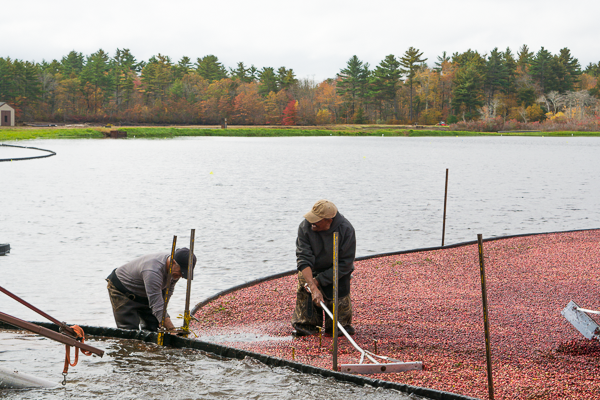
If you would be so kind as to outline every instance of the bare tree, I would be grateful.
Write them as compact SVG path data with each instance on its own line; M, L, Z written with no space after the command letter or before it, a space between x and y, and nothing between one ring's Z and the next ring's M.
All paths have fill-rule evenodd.
M522 118L525 123L528 123L528 121L526 109L524 106L520 106L518 109L518 111Z
M546 97L548 101L552 104L552 111L555 115L559 110L559 109L564 103L564 96L559 93L560 92L554 91L552 91L548 93Z

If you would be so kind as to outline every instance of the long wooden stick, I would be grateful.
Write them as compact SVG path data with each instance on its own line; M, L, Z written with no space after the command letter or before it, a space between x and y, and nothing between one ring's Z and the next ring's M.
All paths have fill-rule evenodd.
M494 393L492 373L491 348L490 343L490 336L488 312L486 283L484 262L482 234L477 234L480 266L480 270L482 293L485 338L486 352L487 371L488 383L489 399L494 400Z
M104 355L104 351L80 342L71 337L34 324L11 316L7 314L0 312L0 320L9 324L41 335L64 344L80 348L80 349L88 351L101 357Z
M164 343L164 334L165 330L164 325L166 317L168 301L169 299L169 289L171 284L172 276L172 269L173 265L176 246L177 238L174 234L171 254L168 269L167 282L167 286L165 292L165 296L162 315L161 322L157 338L157 344L162 346Z
M338 371L338 330L337 326L338 322L338 315L339 311L338 296L339 287L338 282L338 262L339 232L334 232L333 235L333 319L333 328L332 332L333 340L333 351L332 368L334 371Z
M193 263L194 251L195 233L195 229L191 229L190 242L190 248L188 264L186 296L184 316L184 324L182 328L185 334L189 334L189 326L191 318L189 306L190 306L191 285L193 278Z

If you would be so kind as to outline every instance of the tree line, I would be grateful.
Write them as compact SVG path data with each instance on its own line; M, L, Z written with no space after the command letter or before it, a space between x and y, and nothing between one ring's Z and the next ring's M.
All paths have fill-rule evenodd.
M6 101L16 109L19 121L145 123L168 124L220 124L224 122L247 125L277 124L286 125L316 125L338 123L436 124L442 121L453 122L498 119L528 122L556 119L572 120L597 117L600 92L600 63L590 63L584 70L566 47L554 55L543 47L535 53L524 44L515 55L509 47L503 51L495 48L486 55L472 50L450 55L444 52L429 64L419 49L411 47L400 56L388 55L374 68L353 55L334 77L319 82L309 79L298 79L292 68L257 67L239 62L235 68L227 68L212 54L193 60L185 56L175 63L170 57L160 54L139 62L128 49L117 49L113 57L101 49L87 56L74 51L58 60L35 62L0 57L0 101Z

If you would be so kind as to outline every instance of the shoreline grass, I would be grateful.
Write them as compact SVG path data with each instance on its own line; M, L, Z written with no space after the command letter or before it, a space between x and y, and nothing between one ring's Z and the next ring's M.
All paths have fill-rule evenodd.
M53 128L33 128L29 127L7 128L0 129L0 141L10 141L40 139L101 139L111 130L116 129L127 132L128 138L164 138L202 136L237 137L280 137L303 136L383 136L415 137L470 136L536 136L557 137L578 136L595 137L600 136L600 132L566 131L546 132L542 131L489 132L455 131L436 129L411 129L407 127L396 127L372 125L361 125L355 126L345 125L343 126L317 127L231 127L224 129L213 127L134 127L104 128L100 127L74 128L59 127Z

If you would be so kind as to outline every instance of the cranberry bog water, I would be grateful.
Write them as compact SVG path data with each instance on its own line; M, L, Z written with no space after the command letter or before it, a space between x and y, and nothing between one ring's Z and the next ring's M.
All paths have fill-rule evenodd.
M494 387L497 399L587 399L600 397L600 379L596 375L600 364L600 342L586 339L560 314L570 300L576 300L581 307L599 309L597 270L600 266L600 230L535 235L488 241L484 243ZM362 348L405 361L423 361L424 370L389 374L376 374L375 378L483 398L488 397L481 286L477 244L379 257L357 262L352 281L355 335L354 339ZM191 326L201 339L325 368L332 368L332 338L316 336L293 338L290 320L295 302L296 276L290 275L235 291L220 297L196 311L197 322ZM342 335L339 340L339 363L357 363L360 355Z

